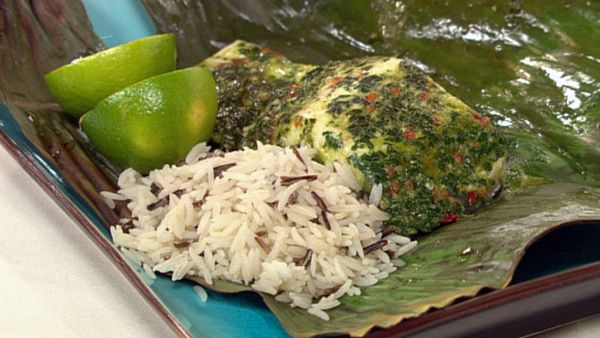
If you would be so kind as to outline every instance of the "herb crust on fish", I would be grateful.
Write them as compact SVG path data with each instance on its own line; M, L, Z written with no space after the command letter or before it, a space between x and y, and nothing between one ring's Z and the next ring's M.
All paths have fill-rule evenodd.
M504 178L507 152L506 140L488 117L475 111L446 91L426 74L401 59L393 57L370 57L330 62L324 65L308 65L291 62L280 54L244 41L236 41L201 63L212 70L218 85L219 108L213 140L228 150L239 149L245 146L255 147L256 141L287 146L305 143L318 149L317 158L326 163L338 161L350 164L365 192L370 191L374 185L382 184L381 208L392 215L388 224L396 226L399 233L406 235L429 232L442 224L454 222L463 214L472 212L496 196Z

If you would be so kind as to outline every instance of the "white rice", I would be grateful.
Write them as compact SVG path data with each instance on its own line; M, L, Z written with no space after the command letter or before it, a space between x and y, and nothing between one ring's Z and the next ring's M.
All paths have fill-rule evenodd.
M326 311L339 305L341 296L361 295L360 287L373 285L405 263L398 257L414 248L417 244L408 238L394 234L381 238L381 232L388 215L373 205L357 198L356 193L360 187L348 166L337 162L332 165L322 165L312 160L316 150L304 147L296 150L258 143L257 150L249 149L213 156L205 144L199 144L190 151L183 166L166 165L161 169L154 170L144 177L132 169L126 170L119 176L119 193L103 193L104 197L114 200L126 200L132 213L132 220L125 219L111 228L113 240L129 258L141 265L151 277L155 271L170 274L173 280L195 275L211 285L216 278L252 286L254 290L276 296L277 300L303 309L324 320L330 319ZM368 199L376 205L381 198L381 184L375 184ZM206 290L194 287L202 301L206 300ZM133 226L124 231L124 225L130 221Z
M369 203L375 205L379 205L380 202L382 197L383 192L383 188L382 184L378 183L373 185L369 196Z
M198 296L200 298L201 302L205 303L206 302L208 298L208 294L205 289L198 285L195 285L193 288L195 292Z

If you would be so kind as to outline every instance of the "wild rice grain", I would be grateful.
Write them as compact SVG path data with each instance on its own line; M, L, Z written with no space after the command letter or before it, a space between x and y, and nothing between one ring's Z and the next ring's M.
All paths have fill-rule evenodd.
M222 177L224 172L233 167L236 166L236 163L231 163L227 164L223 164L213 168L213 172L215 177Z
M169 196L165 196L157 201L148 205L147 206L147 210L151 211L158 208L167 206L169 203Z
M382 248L388 244L388 241L386 240L381 240L376 242L375 242L365 247L364 248L363 250L365 254L369 254L369 253L373 252Z
M157 184L153 182L150 187L150 192L154 195L158 195L158 193L163 189L157 185Z
M309 181L314 181L318 178L317 175L304 175L300 176L281 176L280 178L282 187L283 186L288 186L298 181L303 180Z
M323 211L327 212L328 210L327 206L324 201L316 192L312 191L311 190L311 195L321 209Z
M396 229L396 227L392 226L386 226L381 232L381 237L382 239L388 236L393 233Z
M301 163L305 166L305 170L308 171L308 168L304 160L298 150L295 146L292 146L291 148L294 154Z
M186 241L179 241L181 242L176 242L173 244L175 248L181 249L186 248L190 245L190 242Z
M327 215L327 212L323 210L322 212L321 210L321 217L325 226L327 230L331 230L331 225Z
M313 251L310 249L308 249L306 253L301 262L301 265L306 268L307 267L308 267L311 262L312 256Z

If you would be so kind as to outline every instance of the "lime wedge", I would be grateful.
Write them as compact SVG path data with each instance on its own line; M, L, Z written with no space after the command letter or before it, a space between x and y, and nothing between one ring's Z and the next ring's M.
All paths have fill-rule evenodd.
M99 152L118 165L133 168L142 173L169 163L175 163L183 158L195 144L209 139L215 124L217 105L216 85L210 70L199 67L192 67L152 77L137 83L114 94L102 101L93 109L81 117L80 124L82 129Z
M176 48L175 39L172 34L163 34L143 38L99 52L84 58L77 59L69 64L56 69L45 75L44 79L53 97L63 108L67 112L78 117L92 108L103 99L119 90L146 78L174 70L176 62Z

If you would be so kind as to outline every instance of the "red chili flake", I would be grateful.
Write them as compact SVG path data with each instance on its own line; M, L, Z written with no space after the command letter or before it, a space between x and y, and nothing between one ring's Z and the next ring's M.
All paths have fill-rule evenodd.
M487 116L482 116L480 122L480 126L484 128L488 126L490 123L491 119Z
M482 145L478 142L476 141L472 143L472 147L476 149L479 149L481 146Z
M294 86L293 85L290 89L288 97L289 96L291 98L296 97L297 93L296 91L296 87Z
M394 95L399 95L401 93L401 89L398 87L392 87L391 89L391 93Z
M217 67L222 68L228 67L232 65L234 63L230 62L221 62L217 64Z
M378 99L379 95L379 94L375 92L371 92L366 96L366 100L371 103L374 102Z
M415 139L416 138L416 134L413 130L409 129L407 129L404 133L404 135L405 139L411 141Z
M428 100L429 96L430 95L426 92L422 92L419 97L420 97L421 100L424 101Z
M408 190L412 190L414 189L414 185L412 181L410 180L409 180L405 182L405 188Z
M468 192L466 198L467 202L469 205L473 205L477 200L478 199L478 195L476 192L472 191L470 192Z
M386 193L387 196L391 198L392 196L393 198L394 192L391 188L388 188L385 193Z
M396 168L392 166L389 166L385 168L385 171L388 176L394 176L398 173L397 172Z
M297 128L301 127L303 120L300 116L296 117L294 122L294 126Z
M437 126L441 125L441 121L439 117L435 116L432 119L432 123Z
M298 92L296 91L302 86L297 84L293 84L290 86L289 97L296 97Z
M400 190L401 186L400 182L396 181L391 184L390 189L394 192L398 192L396 191Z
M336 85L343 80L343 77L339 76L336 77L329 82L330 87L331 86L335 86Z
M454 154L454 160L456 164L463 164L464 160L464 156L460 153L458 152Z
M261 47L260 50L260 52L265 53L270 53L273 51L270 48L266 47Z
M441 218L440 223L444 225L447 224L455 222L458 218L458 214L457 216L456 212L452 212L452 213L445 215Z
M433 87L433 82L429 81L426 83L427 88L428 87L429 88Z

